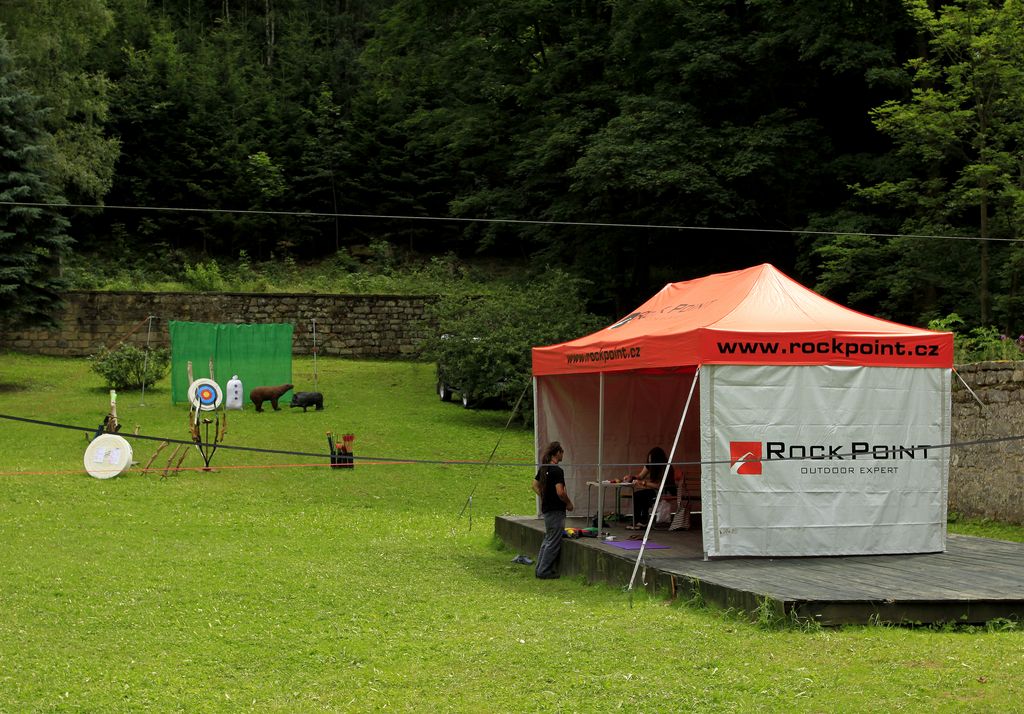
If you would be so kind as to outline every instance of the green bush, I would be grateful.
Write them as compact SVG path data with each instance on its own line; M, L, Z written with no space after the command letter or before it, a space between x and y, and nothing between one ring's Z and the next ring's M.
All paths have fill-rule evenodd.
M89 357L90 367L93 371L103 377L108 387L115 389L140 389L144 386L150 387L165 376L169 370L171 355L168 349L141 349L132 345L125 344L114 350L103 348L96 354Z
M442 296L431 312L437 326L436 334L425 342L423 356L438 363L438 379L470 399L471 404L498 399L511 406L525 393L519 412L526 423L532 420L532 371L531 348L560 342L587 334L600 327L604 321L586 311L581 295L582 281L558 270L549 270L525 284L501 287L486 295L449 294Z
M1016 361L1024 359L1024 350L1022 350L1023 335L1013 340L1002 334L995 327L978 327L965 334L959 331L966 327L964 320L956 313L952 313L946 317L929 322L929 329L954 332L954 363L961 364L988 361Z
M216 260L212 260L205 262L199 262L193 265L186 264L184 270L184 280L188 288L200 292L218 292L226 290L226 282L221 273L220 267Z

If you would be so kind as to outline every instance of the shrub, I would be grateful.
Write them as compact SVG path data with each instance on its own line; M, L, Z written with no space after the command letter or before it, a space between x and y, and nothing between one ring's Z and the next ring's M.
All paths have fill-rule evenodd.
M226 283L221 273L219 265L215 259L207 262L199 262L193 265L186 264L184 269L185 277L185 282L188 288L200 292L219 292L225 290Z
M1015 361L1024 359L1024 335L1012 340L993 327L975 327L965 334L961 330L967 325L957 313L952 313L946 317L929 322L929 329L954 332L954 361L958 364L987 361Z
M602 325L603 321L586 311L581 294L582 281L557 270L549 270L523 285L500 287L490 294L468 297L463 294L449 294L441 297L431 313L437 324L437 333L426 341L423 353L425 357L437 362L447 384L468 395L473 403L497 398L511 406L525 393L520 412L525 422L532 419L532 393L528 388L532 381L531 348L563 341L588 334Z
M105 379L107 387L115 389L141 389L144 385L148 388L167 375L170 364L170 351L166 349L141 349L133 345L125 344L114 350L103 348L96 354L89 357L91 369Z

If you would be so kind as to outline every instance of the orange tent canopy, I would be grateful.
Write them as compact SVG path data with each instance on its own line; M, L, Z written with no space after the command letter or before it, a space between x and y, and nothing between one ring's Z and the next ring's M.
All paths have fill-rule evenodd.
M951 368L953 363L953 334L938 332L894 323L846 308L799 284L769 264L667 285L632 313L596 333L556 345L532 349L534 376L618 371L675 369L706 364L849 365L933 368Z

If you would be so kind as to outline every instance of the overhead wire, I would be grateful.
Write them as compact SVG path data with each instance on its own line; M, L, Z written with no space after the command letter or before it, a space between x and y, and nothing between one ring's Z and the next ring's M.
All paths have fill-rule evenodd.
M200 208L188 207L99 204L86 204L63 202L0 201L0 205L70 209L169 212L204 214L259 215L319 218L339 218L373 220L398 220L440 222L606 228L769 234L823 236L843 235L876 238L902 238L992 242L1020 242L1015 238L986 237L936 234L913 234L858 231L709 226L589 221L564 221L544 219L500 218L358 213L315 211L294 211L263 209Z

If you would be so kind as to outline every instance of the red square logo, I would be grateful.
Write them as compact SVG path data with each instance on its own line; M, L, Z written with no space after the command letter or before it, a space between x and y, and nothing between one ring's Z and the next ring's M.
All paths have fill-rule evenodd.
M746 442L732 441L730 445L730 470L734 475L745 476L762 475L762 442Z

